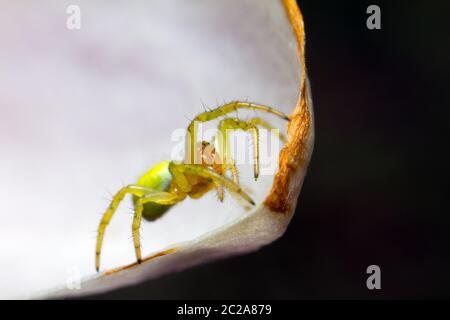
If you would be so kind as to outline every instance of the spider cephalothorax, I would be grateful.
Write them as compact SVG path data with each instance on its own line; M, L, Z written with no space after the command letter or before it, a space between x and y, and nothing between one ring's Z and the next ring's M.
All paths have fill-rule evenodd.
M137 183L128 185L120 189L114 196L99 225L96 248L96 269L99 270L101 249L105 229L126 194L132 194L135 211L132 226L133 239L137 261L141 262L140 228L142 216L148 221L152 221L160 217L170 209L175 204L182 201L188 196L194 199L200 198L206 193L214 189L216 190L219 200L223 201L225 189L243 199L252 205L256 203L240 188L236 166L230 154L228 143L228 130L235 130L253 131L254 136L254 176L256 180L259 175L259 127L269 130L273 128L269 123L258 117L247 120L224 117L219 124L219 131L222 135L219 148L220 154L216 149L214 144L206 141L196 142L196 128L199 122L206 122L226 115L239 109L249 109L267 112L288 120L286 115L270 107L253 103L236 101L221 106L215 109L203 112L193 119L188 127L186 159L182 162L172 161L163 161L154 166L138 179ZM226 176L227 171L231 172L231 179ZM284 136L280 135L281 140L285 140Z

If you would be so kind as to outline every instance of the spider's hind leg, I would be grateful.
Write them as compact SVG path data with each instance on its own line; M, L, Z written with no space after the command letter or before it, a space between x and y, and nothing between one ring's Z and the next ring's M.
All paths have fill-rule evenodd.
M132 225L132 232L135 251L137 261L140 263L142 259L141 256L140 231L143 209L143 205L146 203L151 202L164 205L172 205L182 200L184 198L179 195L174 193L158 191L154 191L141 196L137 198L135 205L135 212Z
M96 256L95 263L97 272L100 267L100 258L103 239L106 228L113 216L121 202L126 194L131 194L139 197L152 191L152 190L141 186L135 185L129 185L120 189L114 196L108 208L103 215L100 223L98 229L96 244Z

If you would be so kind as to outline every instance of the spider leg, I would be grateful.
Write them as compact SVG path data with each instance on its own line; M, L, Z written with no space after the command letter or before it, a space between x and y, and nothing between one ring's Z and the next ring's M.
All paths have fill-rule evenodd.
M214 183L218 183L222 185L231 192L235 193L244 199L251 204L255 206L255 202L251 198L251 197L244 192L239 185L234 182L233 181L209 168L199 165L193 165L175 162L171 162L169 165L169 169L173 175L175 180L180 176L184 175L184 178L187 181L185 174L195 175L201 177L209 179ZM174 175L175 171L177 174L177 176Z
M218 140L216 136L213 137L211 142L216 148L220 150L221 154L223 155L222 159L221 159L224 170L223 171L223 175L225 175L228 170L230 170L232 175L232 181L239 185L239 178L237 168L235 162L230 155L229 148L224 150L225 145L224 140L225 138L223 134L220 134ZM218 141L218 142L216 146L216 141Z
M226 118L219 123L219 129L223 136L223 144L222 148L226 164L230 163L229 162L229 158L231 153L229 149L229 138L228 134L229 130L237 130L252 131L254 136L254 177L256 181L259 175L259 130L256 124L251 121L246 121L240 120L236 118Z
M256 117L249 120L247 121L253 124L261 127L269 131L275 130L276 131L279 138L283 143L287 143L287 139L285 135L278 130L279 129L273 126L268 122L261 118L257 117Z
M153 191L153 190L148 188L136 185L129 185L120 189L115 195L111 201L110 205L103 215L100 223L98 227L98 231L96 245L96 262L95 260L96 267L97 272L100 267L100 258L103 239L105 230L116 210L126 194L131 194L140 197L143 195Z
M186 162L192 164L198 164L195 153L195 143L197 139L197 128L198 122L205 122L213 120L225 115L231 112L237 111L239 109L250 109L270 113L280 117L286 120L289 120L289 117L283 113L271 107L254 103L249 102L237 101L227 103L220 106L215 109L201 113L194 118L189 125L187 129L188 133L186 137L186 151L187 149L186 158L187 156Z
M237 171L233 161L230 165L230 159L229 141L228 130L234 130L253 131L254 139L254 176L256 181L259 176L259 150L260 146L259 137L259 131L258 126L259 126L270 131L272 130L276 130L276 128L262 118L257 117L246 121L235 118L227 118L223 120L219 123L219 129L222 134L222 151L224 155L225 160L225 164L230 166L233 174L233 170L237 176ZM277 130L280 140L285 143L287 138L281 133Z
M233 181L237 184L239 184L239 176L235 162L230 156L227 160L228 160L228 163L225 163L225 166L226 170L230 170L231 172L232 177Z
M152 202L165 205L171 205L176 203L184 199L175 193L155 191L141 196L137 200L135 206L135 212L132 225L132 233L135 251L137 261L139 264L142 260L141 255L140 232L141 221L142 219L143 205L148 202Z

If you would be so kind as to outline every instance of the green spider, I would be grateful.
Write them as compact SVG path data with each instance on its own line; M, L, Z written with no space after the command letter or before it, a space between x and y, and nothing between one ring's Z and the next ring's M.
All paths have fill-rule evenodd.
M252 205L256 204L241 188L238 179L238 173L234 162L231 158L228 143L228 130L236 130L253 131L254 137L254 178L257 179L259 175L259 127L269 130L274 129L269 123L258 117L247 120L226 117L219 122L219 130L222 136L220 149L223 153L223 159L215 149L213 143L203 141L196 145L196 133L198 123L210 121L226 115L239 109L250 109L273 114L285 120L289 120L288 116L270 107L254 103L235 101L201 113L193 119L187 129L186 146L188 151L184 162L170 161L164 161L157 164L138 179L137 183L128 185L120 189L114 196L99 225L96 246L96 270L99 271L101 250L105 230L116 210L126 194L132 195L134 206L134 217L132 225L132 232L137 262L141 263L140 227L142 217L148 221L153 221L163 215L175 204L184 200L188 196L196 200L215 188L221 202L224 197L224 189L240 197ZM227 171L231 171L232 179L226 176ZM285 142L285 136L280 133L280 139Z

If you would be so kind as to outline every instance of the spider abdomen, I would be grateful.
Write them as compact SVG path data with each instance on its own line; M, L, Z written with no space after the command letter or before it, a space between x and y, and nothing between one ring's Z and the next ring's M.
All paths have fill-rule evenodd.
M172 176L169 170L169 161L164 161L159 163L154 166L138 179L137 184L138 185L150 188L159 191L167 191L170 187L172 180ZM149 202L143 204L143 218L148 221L153 221L159 218L173 206L171 205L165 205ZM137 199L134 195L133 198L133 202L135 203Z

